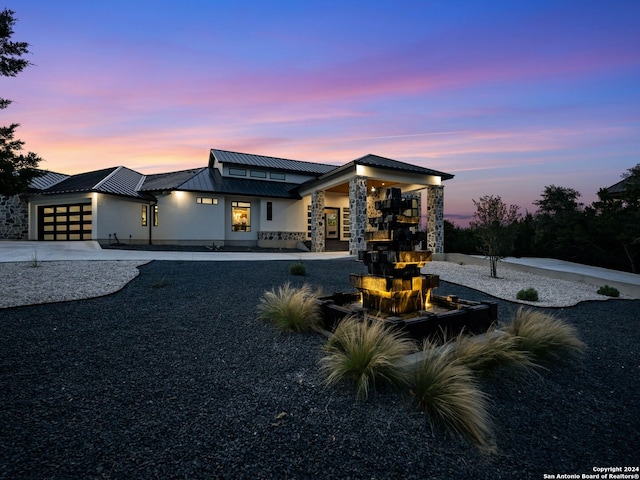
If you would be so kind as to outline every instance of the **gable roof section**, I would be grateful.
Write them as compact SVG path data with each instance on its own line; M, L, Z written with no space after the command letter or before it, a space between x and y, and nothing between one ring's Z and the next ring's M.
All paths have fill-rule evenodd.
M221 163L254 167L316 175L321 175L337 168L335 165L331 165L272 157L234 152L212 149L210 155L216 159Z
M97 192L114 195L145 199L149 199L149 196L139 192L137 188L143 176L143 175L133 170L120 166L70 176L59 182L47 188L41 190L35 193L46 195L69 193Z
M205 167L200 167L200 168L185 170L174 172L149 175L145 176L139 190L148 192L151 191L174 190L178 189L182 190L182 185L207 168Z
M410 164L396 160L391 159L372 154L368 154L353 161L345 165L344 167L356 165L362 165L385 169L400 171L423 175L440 176L443 181L451 179L455 176L454 175L431 169Z

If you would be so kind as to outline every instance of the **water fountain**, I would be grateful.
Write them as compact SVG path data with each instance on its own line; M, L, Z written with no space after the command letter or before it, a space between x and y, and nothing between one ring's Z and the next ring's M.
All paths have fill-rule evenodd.
M428 337L435 339L450 338L464 331L471 334L483 334L497 318L497 303L489 301L475 302L451 296L440 296L432 293L432 289L439 287L439 276L421 274L421 268L432 259L432 252L419 249L420 242L416 233L419 222L418 199L403 199L400 188L388 188L385 199L375 201L375 207L381 214L368 220L374 230L366 232L367 251L359 251L358 258L367 266L368 274L350 274L350 284L359 291L351 293L339 293L319 299L326 327L331 332L344 317L351 315L364 316L373 321L382 321L396 328L402 329L408 335L417 339Z

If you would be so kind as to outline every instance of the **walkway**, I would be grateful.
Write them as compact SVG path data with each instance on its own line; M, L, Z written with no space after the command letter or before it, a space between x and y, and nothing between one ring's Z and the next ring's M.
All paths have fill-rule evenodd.
M349 258L348 252L303 252L236 252L222 251L214 252L158 251L136 250L102 249L97 241L59 242L33 241L0 241L0 263L7 262L53 261L68 260L98 260L102 261L133 260L149 261L154 260L215 261L298 260L311 260Z

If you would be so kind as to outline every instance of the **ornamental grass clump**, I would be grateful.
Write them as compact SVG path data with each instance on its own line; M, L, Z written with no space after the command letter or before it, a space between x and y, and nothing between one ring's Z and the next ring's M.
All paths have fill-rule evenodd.
M371 388L381 384L396 385L406 384L408 379L408 372L402 360L407 355L415 351L413 342L378 321L361 320L355 317L347 317L341 321L325 347L326 355L320 360L322 372L326 375L325 384L329 385L337 383L344 379L355 382L357 398L366 399Z
M454 360L452 353L452 349L447 346L437 349L434 344L426 340L423 346L424 357L415 369L412 392L416 397L419 407L427 413L432 421L440 424L458 434L475 442L481 449L489 451L493 449L491 442L492 434L491 421L488 409L488 398L479 388L473 373L470 368Z
M306 268L303 262L297 262L289 265L289 272L291 275L304 276L306 275Z
M261 298L257 308L260 319L270 321L282 329L297 332L320 330L322 324L322 318L320 308L316 300L316 296L312 291L310 286L306 284L299 288L292 287L289 282L281 286L265 292Z
M455 340L455 347L451 350L452 359L458 363L464 365L474 372L486 374L499 367L508 367L521 368L527 371L534 370L537 366L529 352L518 349L518 343L516 337L506 334L497 334L493 331L488 331L487 338L481 339L460 334Z
M559 360L573 357L582 353L586 346L579 338L576 329L562 320L538 310L519 308L516 314L512 319L510 323L504 326L504 330L515 338L517 349L530 353L535 361L554 359Z

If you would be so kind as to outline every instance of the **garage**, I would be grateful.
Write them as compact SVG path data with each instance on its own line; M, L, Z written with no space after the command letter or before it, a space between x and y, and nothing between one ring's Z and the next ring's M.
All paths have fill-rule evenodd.
M38 206L38 240L58 240L62 241L79 240L92 240L92 216L91 203L42 206Z

